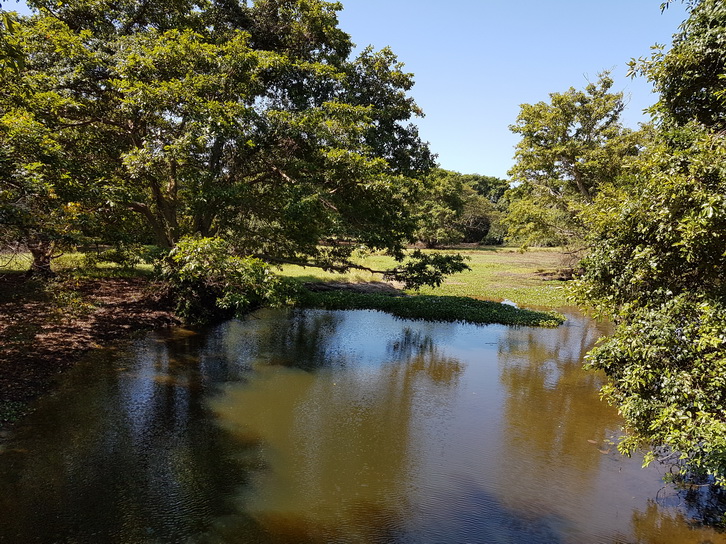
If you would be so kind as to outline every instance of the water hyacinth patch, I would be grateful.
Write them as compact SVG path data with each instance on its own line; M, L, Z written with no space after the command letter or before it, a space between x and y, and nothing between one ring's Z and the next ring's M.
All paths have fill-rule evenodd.
M495 302L478 300L466 297L422 295L398 297L378 294L369 294L346 291L329 291L325 292L308 292L301 299L299 305L305 307L341 310L346 309L366 309L384 311L401 318L453 322L460 321L481 324L498 324L524 326L557 327L565 321L563 316L555 312L542 312L518 308L508 305Z

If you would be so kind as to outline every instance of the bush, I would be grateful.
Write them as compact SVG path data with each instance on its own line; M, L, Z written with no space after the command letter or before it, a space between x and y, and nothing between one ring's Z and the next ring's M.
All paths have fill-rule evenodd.
M293 303L298 297L300 286L293 280L275 275L267 264L253 257L242 257L232 254L226 241L218 238L187 237L181 240L162 263L161 268L163 277L175 302L175 309L178 316L190 324L202 324L229 317L242 315L261 306L280 306Z
M124 269L132 269L141 262L141 246L137 245L119 244L101 252L95 253L87 253L84 258L84 263L86 267L93 268L97 267L101 263L110 263L115 264Z

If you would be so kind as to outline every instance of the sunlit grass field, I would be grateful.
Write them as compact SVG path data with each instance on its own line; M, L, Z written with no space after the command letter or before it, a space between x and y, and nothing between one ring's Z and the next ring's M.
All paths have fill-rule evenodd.
M426 287L407 293L446 296L461 296L494 301L510 300L520 306L531 308L558 308L568 304L564 282L547 278L549 274L572 265L567 256L557 249L539 248L522 252L516 248L484 247L444 251L460 253L466 257L471 270L450 276L437 288ZM93 277L138 275L151 275L153 268L151 264L140 263L131 268L101 261L93 267L84 266L84 253L70 252L54 260L53 269L63 275ZM308 282L333 281L354 283L380 281L382 276L365 271L353 270L346 273L327 272L316 268L286 265L279 271L282 275ZM11 255L0 255L0 272L27 271L30 265L30 254ZM389 256L374 254L356 258L357 263L373 269L382 270L395 266L395 261Z
M546 278L558 270L572 266L567 255L556 249L538 248L522 252L515 248L487 247L446 251L460 253L470 259L466 262L472 270L449 276L442 285L436 288L425 287L418 290L419 294L450 296L465 296L485 300L499 301L508 300L525 307L556 308L568 305L564 282ZM326 272L309 267L284 266L281 273L287 276L299 278L305 281L332 281L355 282L380 281L380 276L364 271L353 270L347 273ZM384 269L396 265L392 258L380 255L372 255L358 260L359 264L375 269Z
M53 271L62 275L80 275L86 277L126 276L147 275L153 273L153 264L137 263L130 267L126 267L110 262L101 261L92 266L88 266L86 260L86 253L75 251L65 253L58 257L53 259L52 266ZM30 253L0 254L0 273L24 273L29 270L32 260Z

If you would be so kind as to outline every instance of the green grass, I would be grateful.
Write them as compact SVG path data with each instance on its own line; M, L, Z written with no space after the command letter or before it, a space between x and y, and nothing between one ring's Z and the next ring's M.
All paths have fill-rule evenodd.
M384 311L402 318L452 322L461 321L473 323L488 324L495 323L507 325L556 327L564 322L564 317L553 312L541 312L516 308L496 302L477 300L469 297L424 295L397 297L387 295L360 293L348 291L328 291L326 292L309 292L302 300L300 305L304 307L332 309L367 309Z
M296 278L302 281L342 281L354 283L381 281L381 276L362 270L351 270L346 273L330 272L312 267L304 267L296 265L284 265L281 270L281 275ZM354 261L358 264L377 270L382 270L393 267L397 264L393 258L383 255L375 254L360 258L355 258Z
M99 262L94 266L88 266L85 260L85 253L77 251L65 253L52 261L52 270L62 276L92 278L115 277L126 277L153 274L153 264L139 263L132 267L125 267L109 262ZM29 270L32 260L30 253L17 253L15 254L0 254L0 273L24 273Z
M567 305L565 283L547 278L547 274L571 265L563 253L552 249L537 249L521 252L514 248L489 247L485 248L467 248L457 251L467 257L471 270L448 277L438 288L425 287L417 291L405 291L410 297L392 297L384 295L344 292L312 293L302 302L303 306L337 309L350 308L363 308L387 311L401 317L449 321L463 320L478 323L501 323L519 325L555 326L561 322L559 314L531 312L499 304L502 300L510 300L519 306L533 310L553 310ZM126 268L110 263L103 262L94 267L85 266L83 252L65 254L53 263L54 270L66 278L97 278L113 276L151 275L153 266L144 264ZM305 282L337 282L360 283L381 280L380 276L364 271L353 270L344 274L324 271L314 268L289 265L281 269L281 274ZM30 256L20 254L9 260L0 258L0 271L26 271L30 264ZM396 263L392 258L376 254L356 259L359 264L375 269L392 268Z
M546 280L546 274L572 265L565 254L555 249L534 249L523 253L514 248L489 248L463 249L458 252L469 258L468 264L472 270L450 276L438 288L424 287L417 292L406 291L410 294L466 297L494 301L510 300L520 306L535 308L555 309L568 305L564 281ZM341 281L353 283L371 281L380 281L380 277L367 272L353 271L343 274L296 266L284 266L281 274L307 281ZM393 258L377 255L356 261L371 268L380 269L395 266Z

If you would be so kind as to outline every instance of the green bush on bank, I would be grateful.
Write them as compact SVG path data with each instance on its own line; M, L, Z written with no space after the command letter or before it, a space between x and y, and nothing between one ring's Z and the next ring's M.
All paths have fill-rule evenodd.
M219 238L188 237L181 240L161 263L161 275L168 287L168 295L172 297L177 315L189 324L204 324L227 317L239 316L262 306L279 306L292 304L297 299L302 288L298 282L274 274L268 265L259 259L233 255L225 241Z

